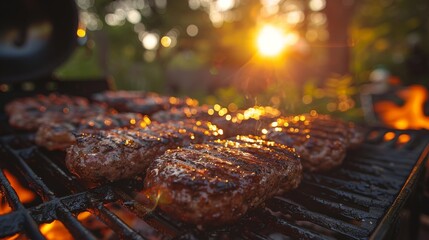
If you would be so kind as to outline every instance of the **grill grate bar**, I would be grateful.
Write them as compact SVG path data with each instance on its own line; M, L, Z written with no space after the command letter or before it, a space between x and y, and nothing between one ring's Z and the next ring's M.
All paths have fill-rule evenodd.
M390 177L401 176L405 178L411 169L410 165L405 166L405 165L399 163L395 164L396 163L389 164L373 161L372 162L366 161L362 161L356 162L354 157L349 160L346 160L343 169L347 169L348 171L352 171L356 170L356 172L361 172L368 175L377 176L381 174L386 175Z
M331 217L314 211L309 210L295 202L281 197L276 197L271 201L269 201L267 205L271 210L276 211L280 211L284 214L290 214L294 220L305 220L310 221L323 227L333 230L338 233L342 235L341 237L355 238L363 237L367 235L368 230L372 230L367 226L362 226L367 229L363 229L354 225ZM356 221L355 224L358 225L362 225Z
M30 187L40 195L45 201L48 200L54 199L55 197L54 193L49 189L39 176L37 176L34 172L21 156L19 156L19 151L12 149L9 144L5 144L5 149L9 151L18 162L20 166L19 171L20 169L21 173L27 181Z
M335 177L347 180L350 180L362 183L366 183L379 187L383 189L393 189L400 188L402 185L404 181L403 179L396 178L387 174L382 174L381 172L379 176L374 176L364 173L357 171L356 172L345 169L341 168L343 169L338 169L335 173ZM380 181L380 175L384 176L383 177L383 181Z
M66 185L72 192L80 192L85 190L85 188L77 181L69 175L67 174L56 164L47 156L36 148L35 147L34 152L38 156L45 162L46 166L52 169L52 172L62 179L62 180Z
M273 214L268 209L265 209L261 210L261 215L265 215L269 220L269 222L283 230L289 235L293 238L305 239L309 239L322 240L330 239L331 238L327 236L319 233L314 232L313 230L309 230L302 226L296 224L291 221L279 216L273 216ZM270 239L268 236L266 239Z
M324 175L316 174L312 175L304 174L305 181L315 182L324 186L333 187L341 190L364 195L364 196L373 197L380 200L384 200L393 197L392 195L396 193L393 189L385 189L375 186L370 183L363 184L355 181L348 181L340 179L336 179L332 177Z
M388 205L385 201L382 201L375 199L359 194L351 193L322 185L315 184L304 180L301 184L302 189L307 193L312 193L317 192L323 196L328 196L336 199L339 201L346 201L358 205L363 208L367 209L369 205L370 206L379 208L384 207Z
M121 239L126 239L141 240L144 238L141 236L136 232L132 229L117 216L113 213L104 207L102 203L94 203L96 204L92 208L88 209L90 212L94 214L98 217L112 229L118 234Z
M58 211L59 211L57 214L59 218L70 231L70 232L73 236L75 239L84 240L93 240L97 239L92 235L92 233L85 228L71 213L71 212L62 205L58 207Z
M363 144L362 148L364 148L368 151L363 151L359 152L357 156L360 158L369 159L375 162L379 162L380 164L395 163L404 164L408 166L416 161L415 159L419 157L419 153L423 151L425 147L425 144L421 144L415 147L414 151L408 151L403 148L398 149L388 148L384 148L379 146L375 146L365 143L367 144Z
M32 189L36 191L47 202L37 207L42 207L43 216L38 215L41 209L32 209L32 211L35 215L33 216L41 222L51 221L55 219L60 219L77 239L95 239L92 235L71 213L38 176L34 172L26 162L22 155L26 155L27 156L33 154L36 148L34 147L16 150L7 144L4 144L5 149L18 161L18 163L22 169L22 173ZM107 221L110 227L116 231L121 237L128 239L142 239L137 233L130 228L121 220L107 209L97 206L95 211L92 209L87 209L96 213L94 214L101 219ZM68 176L54 163L45 156L44 161L48 160L47 162L49 167L53 168L56 173L63 177L65 181L71 184L66 184L74 188L84 189L78 184L75 185L75 180ZM37 227L37 224L27 212L29 218L33 221L40 235L39 238L35 235L35 239L44 239ZM36 151L37 154L44 156L38 151ZM51 211L47 210L50 206Z
M365 159L360 159L359 163L354 162L353 160L345 162L345 166L352 169L357 168L368 173L371 173L371 170L380 169L394 176L402 176L405 178L408 174L411 168L410 168L409 164L399 163L393 163L391 162L387 163L383 163L375 161L372 161L369 157L364 160Z
M7 202L8 202L10 207L14 210L20 209L22 207L22 203L21 203L17 194L15 190L14 190L2 171L0 171L0 181L1 187L3 191L1 192L5 192Z
M299 202L309 207L309 209L316 211L322 211L327 214L341 220L346 221L351 221L355 219L364 219L371 218L371 214L369 212L350 207L342 203L335 202L328 200L324 199L314 195L301 192L295 192L292 194L287 195L289 199L293 200L295 202Z
M37 224L30 216L25 210L25 208L20 201L18 195L9 183L4 174L3 171L0 171L0 183L6 198L10 206L15 212L10 213L4 216L0 216L0 222L2 222L1 226L0 237L3 237L17 233L23 230L21 227L24 226L26 231L30 238L35 239L45 239L38 228Z

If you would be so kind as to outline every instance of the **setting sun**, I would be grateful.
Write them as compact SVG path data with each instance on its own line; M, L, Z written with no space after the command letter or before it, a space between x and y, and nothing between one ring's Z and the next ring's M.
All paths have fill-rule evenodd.
M264 56L273 57L277 56L284 51L286 46L294 44L298 40L298 36L294 33L290 33L286 34L281 28L270 25L267 25L262 28L258 34L257 39L257 45L259 53Z

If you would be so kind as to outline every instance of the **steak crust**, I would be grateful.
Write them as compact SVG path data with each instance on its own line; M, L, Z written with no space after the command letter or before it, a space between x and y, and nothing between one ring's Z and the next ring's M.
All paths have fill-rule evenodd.
M140 113L146 115L150 115L155 113L159 111L167 110L174 107L180 108L185 106L194 107L198 105L198 101L194 99L188 98L178 98L170 96L163 96L156 93L150 92L124 91L107 91L105 92L96 94L92 97L95 101L107 104L110 107L115 109L120 112L133 112Z
M294 153L293 149L277 143L266 141L256 137L238 137L232 139L211 141L203 144L193 144L188 147L170 150L156 159L150 166L147 172L145 180L146 194L151 199L157 199L160 209L175 218L185 222L205 226L217 226L232 222L244 215L248 210L256 207L269 198L297 187L301 180L302 168L298 156Z
M79 122L82 118L96 115L104 113L107 111L104 105L94 104L89 104L87 99L80 97L78 97L54 94L48 95L38 95L34 97L30 97L17 99L7 104L5 110L9 116L9 124L15 128L26 130L36 130L43 124L48 123L69 122L74 123Z
M97 115L99 116L85 118L74 124L66 122L60 123L51 123L43 124L37 131L35 139L37 145L47 148L49 150L64 150L76 142L75 134L82 133L95 133L100 130L105 130L117 128L143 128L150 124L150 119L146 116L142 116L141 114L133 113L117 113L119 114Z
M76 136L76 144L67 149L66 156L66 165L69 170L87 182L92 182L113 181L126 178L131 178L145 172L148 166L154 159L162 154L168 149L184 146L194 142L201 142L219 135L222 132L210 123L190 120L173 123L163 124L153 123L144 129L134 129L130 130L118 129L101 131L91 134L84 133Z
M346 151L349 144L349 131L346 126L345 122L334 119L326 115L319 115L315 116L307 115L297 115L297 116L278 118L276 122L273 122L269 128L265 130L264 138L294 147L301 158L304 169L311 172L318 171L324 171L329 170L341 164L346 155Z

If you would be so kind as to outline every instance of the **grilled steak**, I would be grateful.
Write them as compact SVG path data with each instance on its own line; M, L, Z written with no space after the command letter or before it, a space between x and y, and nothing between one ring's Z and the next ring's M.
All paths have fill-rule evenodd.
M107 111L104 105L98 105L89 104L86 99L79 97L71 97L63 95L58 95L52 94L48 96L40 95L35 97L19 99L13 101L6 106L6 110L9 115L9 121L10 125L16 128L28 130L36 130L41 125L48 122L76 122L85 117L98 115Z
M200 107L195 107L173 108L168 110L155 113L152 117L153 121L164 122L181 120L189 118L201 120L210 121L224 130L224 137L230 137L238 135L258 135L263 128L265 128L279 116L280 112L276 109L269 107L255 107L244 110L237 111L229 114L226 109L222 113L222 110L216 111L213 107L205 106L198 106Z
M363 143L365 139L365 135L366 131L364 128L353 123L349 122L350 123L347 123L349 144L348 147L350 149L354 149L358 147Z
M94 94L92 97L93 100L100 103L106 104L110 107L122 112L127 112L127 108L126 106L127 102L132 100L135 99L140 99L145 98L151 96L158 96L158 94L139 91L125 91L121 90L123 91L106 91L99 93Z
M211 225L221 225L236 220L246 213L248 209L254 208L272 196L297 187L301 180L302 168L298 156L294 153L293 149L277 143L265 141L257 138L239 137L229 140L219 140L208 142L204 144L194 144L188 147L168 151L156 159L149 167L145 180L145 196L157 200L159 208L171 216L182 221L204 226Z
M64 150L76 142L75 135L77 133L93 133L100 130L104 130L116 128L130 128L139 127L143 128L150 124L149 118L136 113L120 113L118 114L98 115L98 116L81 119L78 123L71 123L67 122L59 123L48 123L41 126L37 131L35 140L37 145L42 146L50 150Z
M147 166L157 157L169 149L187 145L193 142L201 142L222 134L222 131L210 123L198 121L189 120L174 123L162 124L153 123L144 129L127 130L117 129L102 131L91 134L81 134L76 137L76 144L67 149L66 160L66 165L69 170L79 176L82 180L90 182L99 182L104 180L113 181L120 179L133 177L146 171Z
M347 148L355 148L363 142L364 138L364 131L359 127L354 124L334 119L326 115L301 115L286 117L279 117L280 112L275 109L267 107L257 107L224 115L221 117L218 113L210 114L210 107L196 109L191 113L192 108L173 109L157 113L154 117L160 121L180 119L189 117L194 118L200 118L211 121L220 128L224 130L224 137L229 137L239 135L263 135L267 139L273 140L286 145L296 147L298 152L301 156L304 168L310 171L325 171L341 164L346 154Z
M310 171L321 171L328 170L341 164L346 154L346 150L349 143L349 133L345 123L339 120L335 120L325 115L319 115L315 116L307 115L297 115L297 116L278 118L277 121L272 123L270 127L264 130L265 135L264 138L294 147L301 158L304 169Z
M49 95L38 95L31 97L20 98L10 102L5 106L5 111L9 116L16 112L39 111L44 111L51 106L58 106L62 107L71 106L89 106L88 100L82 97L62 95L58 94L51 94Z
M135 112L140 113L146 115L150 115L156 112L169 109L174 107L193 106L193 107L198 105L198 101L194 99L188 98L183 99L174 97L166 96L162 96L155 93L132 92L124 91L115 92L107 91L108 92L101 93L94 95L93 99L99 102L105 103L109 106L121 112Z
M208 114L210 107L206 105L201 106L191 107L188 106L180 108L176 108L176 107L166 110L161 111L154 113L151 117L152 120L158 122L163 123L171 121L178 121L188 119L208 120L212 117Z

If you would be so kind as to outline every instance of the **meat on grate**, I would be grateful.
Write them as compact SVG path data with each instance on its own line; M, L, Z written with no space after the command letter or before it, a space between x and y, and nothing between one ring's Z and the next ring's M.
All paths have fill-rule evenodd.
M298 116L285 117L279 118L271 124L269 128L265 129L265 133L264 138L294 147L301 158L304 169L310 171L323 171L331 169L341 164L346 155L346 151L350 143L350 138L353 134L350 132L355 130L349 128L346 122L332 118L326 115L296 115ZM356 139L354 145L358 144Z
M207 142L203 144L193 144L184 148L169 150L154 161L148 169L145 180L145 195L152 199L156 199L160 208L169 215L182 221L205 226L214 226L232 222L238 219L250 209L259 205L267 199L297 187L301 181L302 167L299 159L293 149L277 143L266 141L256 137L247 137L240 136L227 140L218 140Z
M31 130L36 130L43 124L50 122L76 122L85 117L93 116L107 112L106 106L99 104L89 104L86 98L54 94L47 95L40 95L32 97L17 99L7 104L5 110L9 116L9 121L10 125L18 129Z
M75 134L82 133L95 133L100 130L106 130L116 128L143 128L150 124L150 119L146 116L136 113L119 113L117 114L104 114L81 119L78 123L73 123L66 122L60 123L47 123L42 125L37 131L35 139L37 145L47 148L49 150L64 150L76 142Z
M175 107L183 107L185 106L194 107L198 105L198 101L194 99L190 98L178 98L170 96L164 96L154 93L150 92L144 93L146 92L120 91L115 92L111 91L106 91L106 92L95 94L93 97L94 100L98 102L107 104L108 106L117 110L121 112L133 112L140 113L146 115L150 115L159 111L166 110Z
M135 129L129 130L117 129L101 131L91 134L84 133L76 136L76 144L67 149L66 158L66 165L69 170L77 175L82 179L88 182L113 181L126 178L130 178L145 172L149 164L157 157L162 154L168 149L176 148L187 145L191 143L202 142L216 137L222 134L222 130L210 123L200 121L188 120L172 123L153 123L144 129Z

